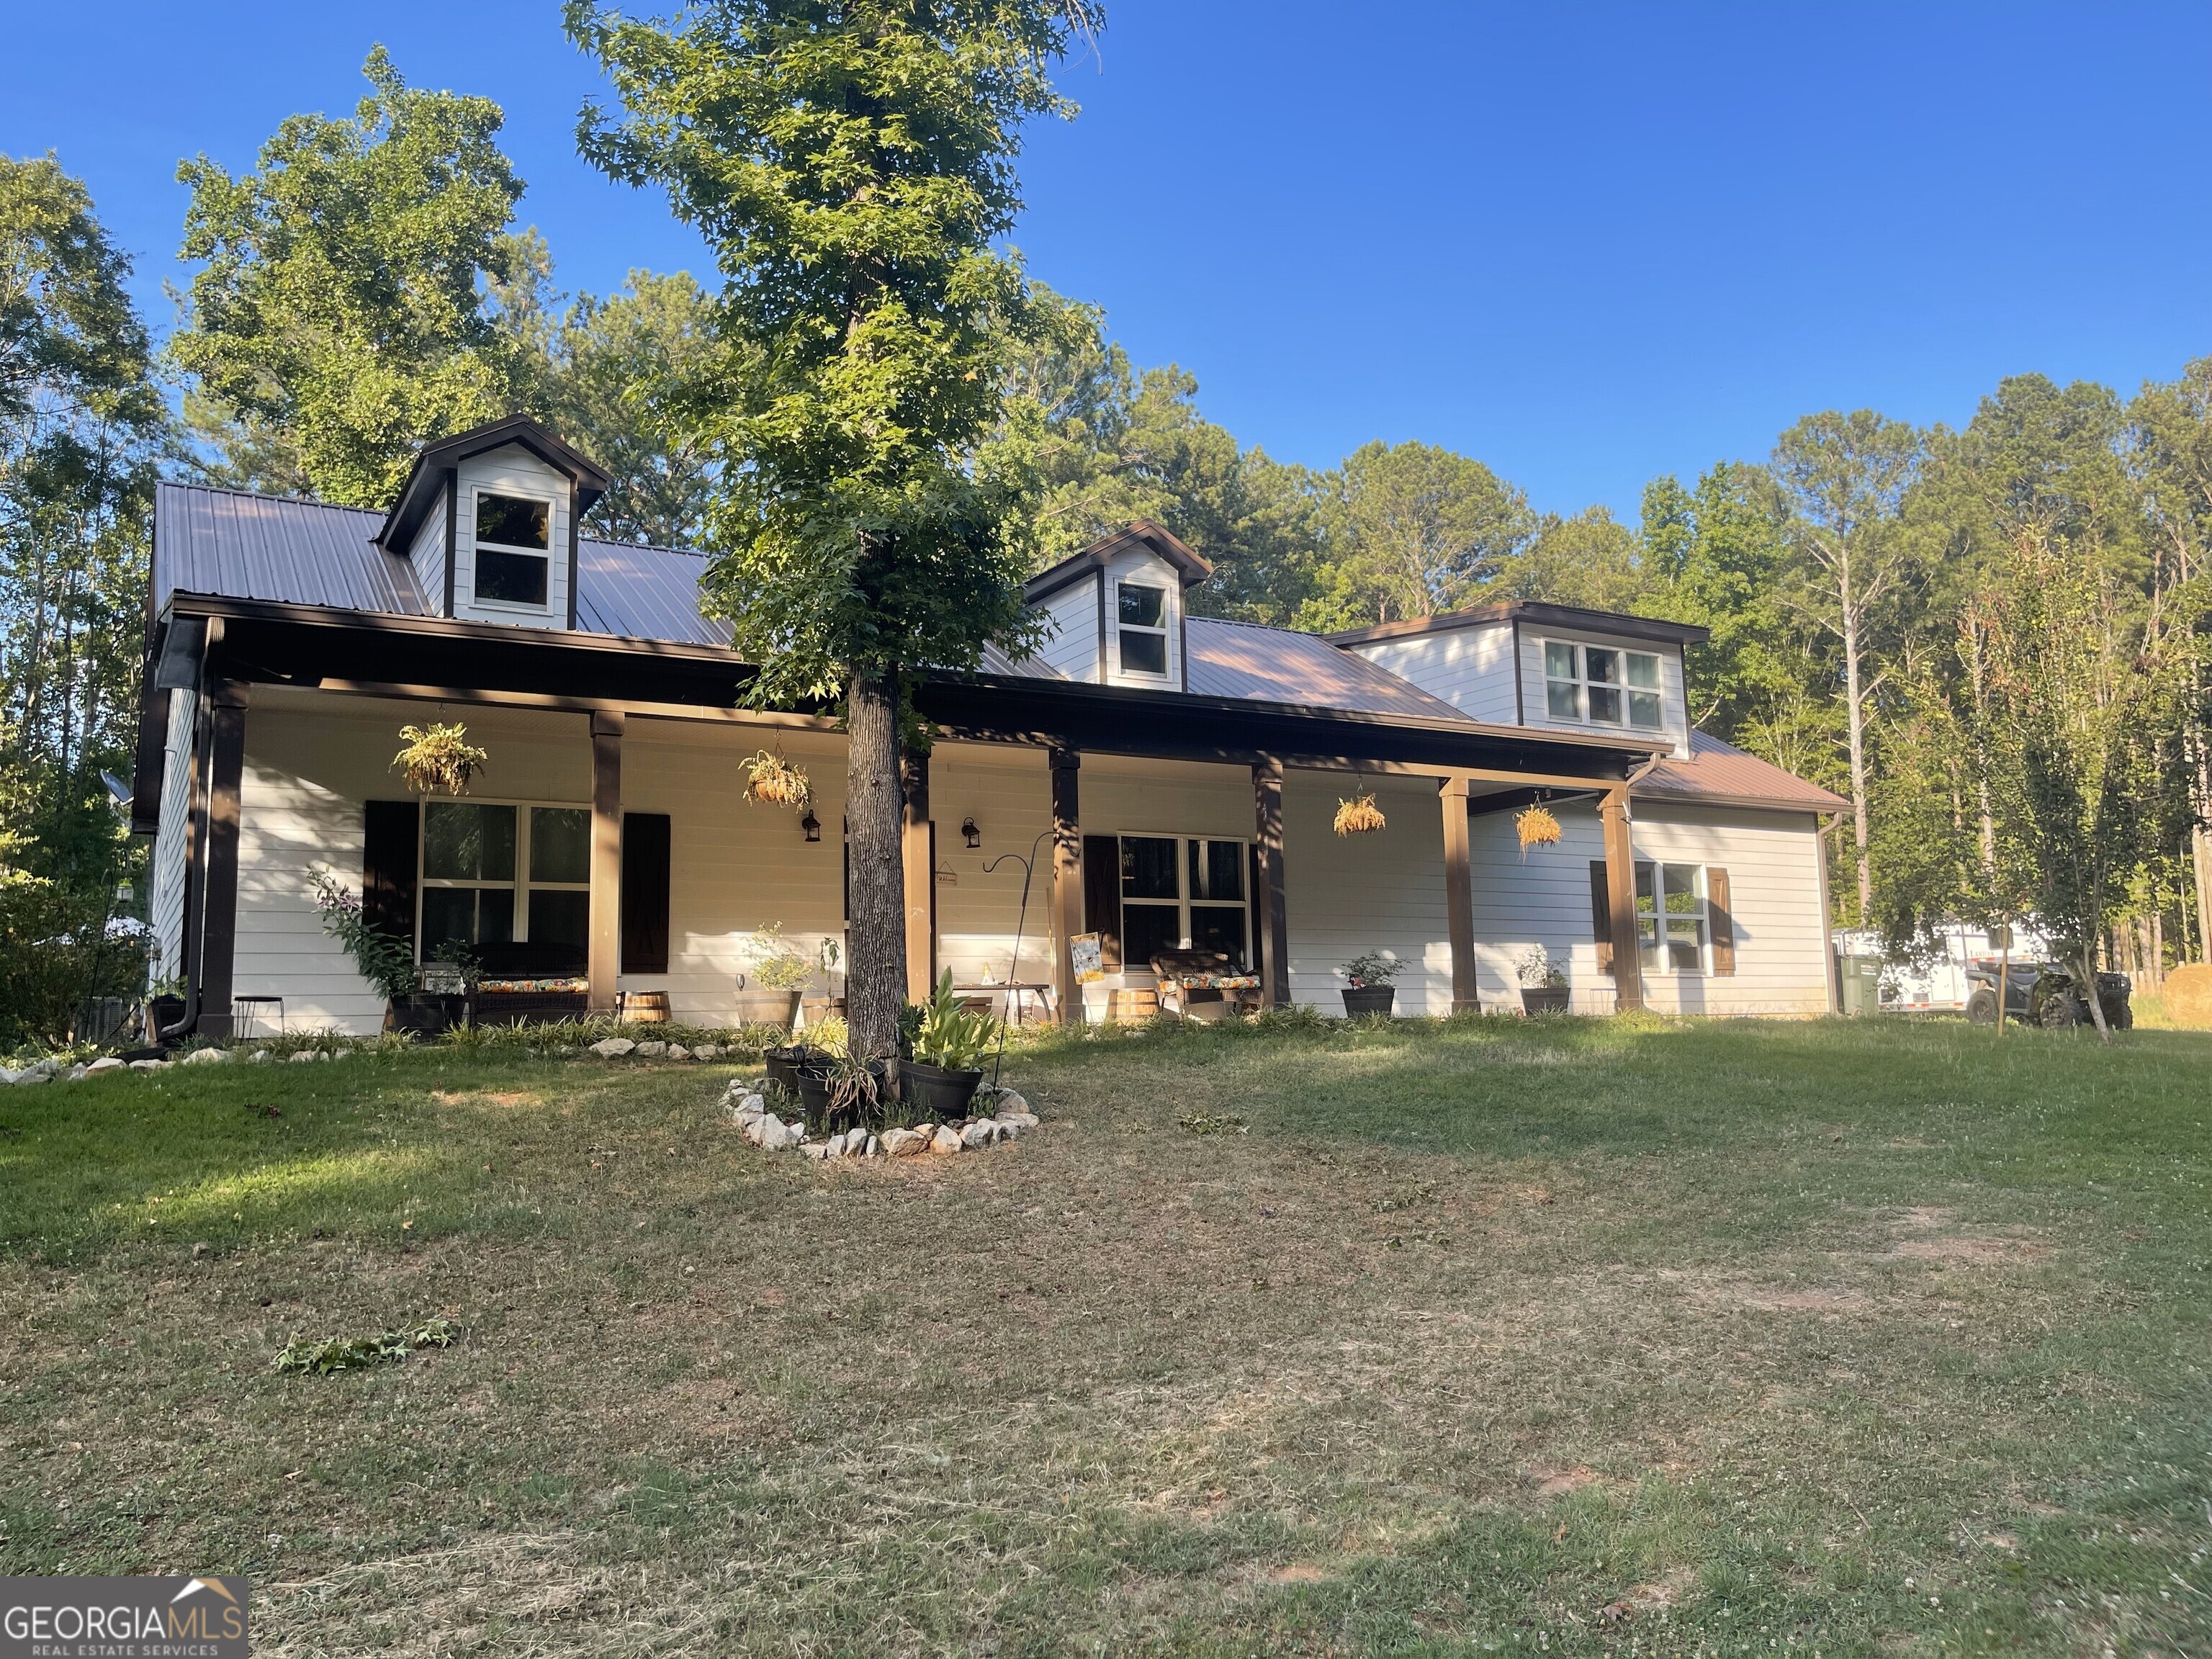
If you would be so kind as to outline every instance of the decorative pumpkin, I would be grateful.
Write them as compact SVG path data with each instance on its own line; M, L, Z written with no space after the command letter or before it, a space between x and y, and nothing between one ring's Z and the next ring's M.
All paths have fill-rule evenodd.
M1523 851L1532 846L1557 844L1562 838L1562 828L1555 815L1544 805L1538 803L1531 805L1516 816L1515 822L1520 844Z
M1334 821L1334 832L1340 836L1376 832L1386 827L1386 817L1375 803L1375 797L1370 793L1347 799L1340 799Z
M401 727L402 746L392 763L411 791L425 795L441 792L455 796L465 794L473 775L488 765L488 750L467 743L465 725L434 723L425 728L410 725Z
M763 750L740 763L748 774L747 798L793 809L802 809L811 804L811 785L806 773L779 755Z

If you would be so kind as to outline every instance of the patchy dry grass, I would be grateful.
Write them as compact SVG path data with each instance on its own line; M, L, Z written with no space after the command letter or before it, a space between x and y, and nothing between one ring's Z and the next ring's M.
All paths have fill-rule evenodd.
M2144 1032L2124 1046L1936 1024L1692 1025L1547 1020L1262 1034L1209 1030L1045 1045L1015 1063L1046 1127L983 1157L822 1167L744 1147L715 1114L722 1067L611 1068L501 1054L364 1059L282 1073L206 1070L0 1096L0 1571L227 1570L252 1576L260 1650L278 1654L2191 1653L2212 1650L2208 1038ZM438 1314L460 1322L463 1343L377 1370L302 1379L267 1370L287 1338L373 1332Z

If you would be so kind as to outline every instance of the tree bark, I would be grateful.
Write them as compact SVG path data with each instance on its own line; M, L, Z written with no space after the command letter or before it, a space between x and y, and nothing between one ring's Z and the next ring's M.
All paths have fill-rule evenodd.
M855 672L848 682L847 721L848 744L847 828L850 868L847 997L850 1053L859 1060L891 1060L897 1054L898 1023L907 991L902 792L900 788L897 675L894 672Z
M2112 1037L2104 1013L2095 965L2094 945L2085 942L2080 953L2079 961L2084 975L2083 985L2092 1018L2102 1042L2109 1044Z

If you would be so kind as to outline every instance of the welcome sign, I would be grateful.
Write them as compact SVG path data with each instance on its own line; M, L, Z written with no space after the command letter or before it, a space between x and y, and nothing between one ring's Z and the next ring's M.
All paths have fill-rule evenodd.
M245 1659L247 1653L247 1581L242 1577L0 1577L0 1659Z

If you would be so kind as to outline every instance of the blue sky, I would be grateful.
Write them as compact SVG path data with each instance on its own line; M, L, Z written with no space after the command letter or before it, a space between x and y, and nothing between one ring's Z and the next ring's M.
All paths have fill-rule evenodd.
M1765 453L1778 428L1813 409L1872 405L1914 422L1963 422L2001 375L2033 370L2132 388L2212 349L2212 178L2203 141L2212 79L2212 7L2127 5L1491 5L1113 0L1101 50L1063 76L1084 115L1034 132L1022 167L1030 208L1016 238L1036 277L1101 305L1139 362L1178 362L1198 375L1206 413L1279 458L1325 465L1365 439L1424 439L1479 456L1555 511L1601 501L1630 518L1646 477ZM53 151L89 180L102 215L139 260L140 287L158 324L182 216L176 161L202 149L235 171L287 112L350 108L368 45L381 40L414 82L488 93L507 110L507 139L565 284L605 290L632 266L703 268L697 246L654 198L607 185L573 154L574 114L596 78L561 36L553 4L38 3L0 0L0 151Z

